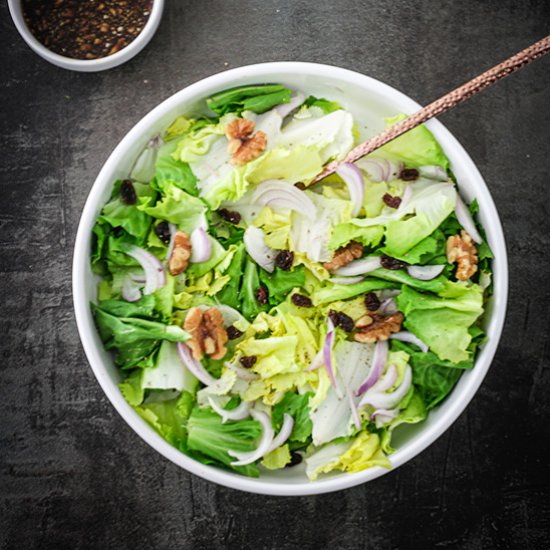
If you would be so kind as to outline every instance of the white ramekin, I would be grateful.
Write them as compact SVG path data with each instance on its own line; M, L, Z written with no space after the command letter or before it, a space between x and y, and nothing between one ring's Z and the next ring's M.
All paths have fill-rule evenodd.
M73 270L73 288L76 319L83 346L91 366L105 393L117 410L134 431L161 454L182 468L211 481L240 490L273 495L304 495L330 492L358 485L386 474L388 470L378 467L352 474L336 473L309 483L301 466L274 472L264 472L259 479L249 478L199 463L178 451L147 425L124 399L117 386L119 375L110 355L104 350L93 321L89 303L95 299L97 282L90 269L90 257L92 228L103 204L108 200L114 179L126 177L137 156L151 137L165 129L176 116L197 109L204 98L223 89L246 84L276 82L309 93L339 101L360 119L362 133L371 134L383 128L382 118L400 112L409 114L421 108L416 102L397 90L372 78L344 69L312 63L282 62L247 66L214 75L189 86L161 103L132 128L112 153L101 170L91 190L82 214L75 243ZM439 121L433 120L427 124L447 154L463 195L468 200L477 198L480 208L479 218L486 230L488 241L494 253L494 294L489 304L486 320L487 342L480 351L473 370L465 372L452 393L441 406L432 411L426 421L417 425L399 427L394 436L396 452L389 457L394 469L410 460L436 440L458 417L476 393L488 370L498 345L505 317L508 287L508 273L505 243L500 221L493 200L483 179L472 160L461 145Z
M32 50L44 59L57 66L70 70L84 72L95 72L110 69L128 61L140 52L149 42L158 28L164 8L164 0L154 0L150 16L140 34L127 46L115 54L98 59L86 60L75 59L54 53L38 41L28 28L23 16L21 0L8 0L8 5L12 18L17 29L24 40Z

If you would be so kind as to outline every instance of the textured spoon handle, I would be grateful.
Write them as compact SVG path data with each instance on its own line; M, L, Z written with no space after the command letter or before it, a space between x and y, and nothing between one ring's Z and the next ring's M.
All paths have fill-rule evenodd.
M335 171L341 163L354 161L372 152L406 132L461 103L529 63L550 51L550 34L544 38L506 60L469 81L431 103L407 118L374 137L359 145L349 152L346 158L341 161L334 161L326 165L321 173L311 183L318 181Z

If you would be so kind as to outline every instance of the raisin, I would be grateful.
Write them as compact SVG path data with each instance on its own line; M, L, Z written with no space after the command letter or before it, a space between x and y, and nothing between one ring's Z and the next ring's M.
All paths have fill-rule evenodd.
M244 333L232 325L228 327L227 327L226 331L229 340L234 340L241 337Z
M303 307L308 308L312 307L312 302L310 298L306 296L296 293L291 296L291 299L293 303L293 304L299 307Z
M292 266L294 259L294 253L290 251L282 250L276 255L275 260L275 264L281 269L285 271L289 271Z
M169 244L171 237L169 225L167 221L162 221L156 225L154 229L155 233L164 244Z
M266 288L264 287L259 287L255 292L255 297L258 303L262 305L266 304L268 300L268 293Z
M255 356L244 356L239 359L239 360L243 367L249 369L257 362L257 357Z
M294 450L291 454L291 459L289 463L285 466L287 468L295 466L301 463L303 459L302 455L299 453L295 451Z
M339 327L346 332L351 332L355 326L352 318L342 312L337 312L331 309L328 314L333 323L335 327Z
M130 205L134 205L137 201L137 197L135 189L133 184L131 180L126 179L122 181L120 188L120 197L123 203Z
M386 205L390 207L395 209L399 207L401 203L401 198L397 196L393 196L387 193L383 195L383 200Z
M238 212L234 211L230 211L227 209L223 208L219 210L218 209L218 214L225 220L231 223L236 225L240 223L241 219L241 214Z
M381 304L379 299L377 295L373 292L370 292L365 295L365 305L367 310L372 312L373 311L377 311L380 307Z
M381 264L383 268L390 270L396 270L401 269L407 266L407 263L392 257L386 255L382 255L380 259Z
M404 168L399 175L399 179L400 179L404 181L414 181L419 178L419 173L417 169L411 168Z
M306 189L306 185L302 182L297 182L294 186L300 190L304 190Z

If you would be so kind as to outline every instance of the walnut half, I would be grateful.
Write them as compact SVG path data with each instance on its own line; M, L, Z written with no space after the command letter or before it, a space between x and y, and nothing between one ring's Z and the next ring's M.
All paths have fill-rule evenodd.
M229 141L228 150L232 156L230 162L237 165L243 165L260 156L267 147L267 135L262 131L257 131L254 135L255 122L251 120L238 118L231 121L227 126L225 132Z
M375 313L370 313L362 318L356 323L357 331L354 336L355 341L365 343L373 343L380 340L388 340L391 334L399 332L401 328L404 317L401 312L397 312L390 315L385 316ZM370 321L365 318L369 317Z
M452 236L447 239L446 248L446 253L449 263L457 263L456 278L462 281L468 280L477 270L478 257L476 248L470 235L465 230L461 230L461 234Z
M327 270L331 271L344 266L356 259L361 258L363 251L363 245L355 241L352 241L345 246L337 249L331 261L323 264L323 265Z
M187 234L181 230L177 230L175 234L173 248L168 264L170 275L175 276L181 274L188 267L191 254L191 243Z
M204 352L213 359L222 359L225 355L227 351L225 345L228 340L227 332L224 327L222 313L217 309L212 307L204 311L197 307L192 307L187 314L184 323L184 329L189 333L191 337L186 343L192 351L193 357L198 360L202 359Z

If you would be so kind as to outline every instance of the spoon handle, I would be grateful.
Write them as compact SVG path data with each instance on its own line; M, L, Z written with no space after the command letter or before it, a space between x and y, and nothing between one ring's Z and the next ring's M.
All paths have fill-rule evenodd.
M333 161L326 165L321 173L314 179L313 183L333 173L341 163L353 162L362 157L372 152L406 132L440 114L445 112L519 69L550 51L550 34L544 38L506 60L465 83L426 106L402 121L394 125L351 150L343 161Z

